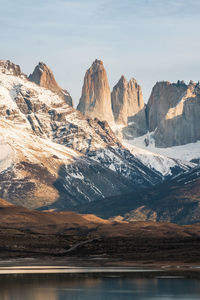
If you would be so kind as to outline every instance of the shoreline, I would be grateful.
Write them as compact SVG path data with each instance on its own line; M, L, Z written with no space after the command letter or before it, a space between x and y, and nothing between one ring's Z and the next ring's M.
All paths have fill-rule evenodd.
M198 262L189 263L183 262L174 262L167 261L163 262L149 261L130 261L101 258L99 257L91 258L79 257L57 258L53 257L49 258L37 258L26 257L22 258L0 259L0 276L5 274L9 275L10 274L80 274L109 273L118 274L127 273L172 273L180 273L191 272L197 274L200 279L200 263Z
M69 280L77 278L83 279L94 278L119 278L124 279L128 278L135 279L145 279L166 280L170 279L175 280L179 279L192 280L200 280L200 266L186 267L160 267L162 268L138 267L133 268L131 267L127 268L117 267L74 267L48 266L28 267L8 267L0 268L0 280L9 279L17 279L22 280L19 278L35 278L43 280L59 280L59 278L63 280Z

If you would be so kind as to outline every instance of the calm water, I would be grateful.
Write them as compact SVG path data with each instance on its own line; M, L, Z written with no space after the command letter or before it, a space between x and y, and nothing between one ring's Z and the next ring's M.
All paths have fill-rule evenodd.
M14 274L10 275L0 275L0 300L73 300L115 300L122 299L149 300L158 299L162 300L180 299L185 300L200 299L200 281L195 279L173 278L159 278L152 274L152 278L143 278L140 276L134 275L134 279L129 275L125 278L119 274L114 275L110 274L95 275L87 274L76 276L77 275L57 274Z

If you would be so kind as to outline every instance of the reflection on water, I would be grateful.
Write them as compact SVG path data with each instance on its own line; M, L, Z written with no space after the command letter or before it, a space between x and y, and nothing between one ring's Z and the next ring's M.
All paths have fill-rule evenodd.
M3 300L77 300L118 300L122 299L147 300L151 300L155 299L164 300L180 299L185 300L200 299L200 284L199 280L192 279L170 278L141 278L121 277L116 274L116 277L104 274L100 277L96 276L87 277L87 275L81 276L61 274L40 274L36 275L24 274L0 275L0 299Z

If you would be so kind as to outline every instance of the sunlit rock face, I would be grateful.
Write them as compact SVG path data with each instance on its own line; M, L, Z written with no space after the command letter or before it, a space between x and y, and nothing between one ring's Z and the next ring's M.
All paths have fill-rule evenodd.
M117 124L122 124L127 125L128 122L128 118L135 115L141 110L144 108L144 103L143 99L142 90L140 86L135 79L132 79L128 82L124 76L122 76L116 85L115 85L111 94L112 108L115 120Z
M60 87L57 83L54 77L53 73L49 67L45 64L41 62L39 62L39 63L35 68L33 73L29 75L29 80L34 82L40 86L46 88L50 90L66 101L66 103L70 105L71 106L73 106L73 102L71 97L69 93L65 90Z
M168 82L163 82L157 83L153 89L148 105L148 109L149 131L155 131L154 136L156 147L167 147L181 145L194 142L200 139L200 85L191 81L188 85L180 81L175 84L172 84Z
M110 124L114 123L114 119L111 104L111 97L109 85L105 68L102 61L96 59L91 66L87 71L84 78L84 82L82 90L82 94L77 108L80 111L84 114L92 118L97 118L102 121L106 120Z
M187 89L187 85L183 82L179 82L176 84L172 84L172 83L165 81L161 81L163 82L157 82L153 89L149 99L147 107L149 124L149 131L154 131L165 117L169 109L176 106L180 101L184 95Z

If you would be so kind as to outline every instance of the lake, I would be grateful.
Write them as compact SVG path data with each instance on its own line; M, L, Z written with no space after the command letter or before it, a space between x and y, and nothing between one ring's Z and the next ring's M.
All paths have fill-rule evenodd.
M200 299L200 281L197 279L191 279L187 278L183 275L169 275L153 270L149 270L139 269L131 270L131 268L125 269L109 269L99 268L94 271L94 268L80 268L82 269L75 268L73 273L70 269L62 269L60 274L58 268L54 268L47 270L41 267L41 270L24 268L18 270L10 268L10 272L7 268L1 270L0 281L0 299L3 300L76 300L119 300L117 299L151 300L155 299L164 300L178 299L185 300ZM14 274L8 274L9 272Z

